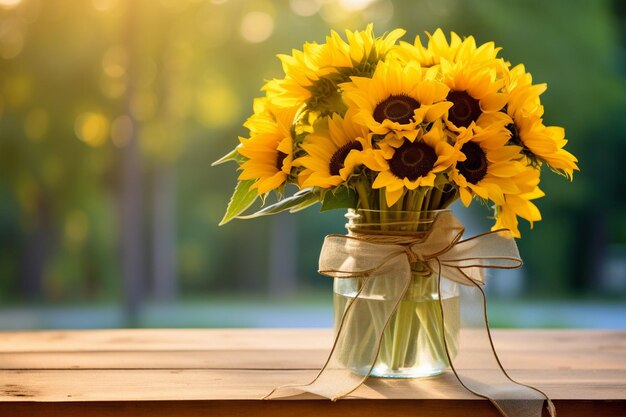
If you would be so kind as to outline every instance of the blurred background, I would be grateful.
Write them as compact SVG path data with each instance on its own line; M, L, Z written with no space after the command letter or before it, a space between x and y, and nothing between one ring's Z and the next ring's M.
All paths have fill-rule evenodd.
M320 213L314 207L297 214L234 222L218 227L237 177L234 164L210 168L210 164L234 147L264 80L282 75L277 53L288 53L308 41L323 42L329 30L362 29L372 21L378 35L400 26L407 29L406 41L439 27L504 47L501 55L515 64L524 63L536 81L549 83L543 98L546 124L566 126L569 150L579 157L581 170L571 182L545 171L542 184L547 196L537 202L545 219L530 230L524 225L519 246L525 265L522 270L499 275L487 285L493 326L522 327L587 327L626 328L626 192L623 156L626 151L626 3L621 0L501 1L477 0L0 0L0 329L136 327L332 327L332 281L317 274L317 258L325 233L343 233L343 212ZM489 229L488 211L476 203L471 211L459 211L471 234Z

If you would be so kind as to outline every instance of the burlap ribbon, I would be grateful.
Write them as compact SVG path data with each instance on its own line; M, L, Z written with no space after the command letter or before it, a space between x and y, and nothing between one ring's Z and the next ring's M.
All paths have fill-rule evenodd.
M557 415L551 400L540 390L517 382L510 378L499 361L490 335L486 310L486 298L482 288L485 268L512 269L522 265L514 239L507 230L489 232L461 241L465 227L448 211L443 211L436 216L429 231L418 235L339 235L327 235L320 254L319 273L335 278L361 278L363 283L346 308L327 362L313 381L304 385L289 385L276 388L264 398L282 397L308 392L335 400L347 396L365 382L377 360L384 330L411 283L411 263L419 261L437 275L442 322L441 334L451 368L460 383L471 392L492 402L505 417L541 416L544 400L552 417ZM482 310L481 348L488 354L487 368L476 369L457 366L444 330L447 324L447 318L459 313L441 301L441 279L449 279L463 285L470 297L474 297ZM355 372L345 365L354 355L353 348L357 344L367 347L359 352L361 372ZM365 324L374 328L374 332L360 333L363 340L352 340L354 327ZM378 297L375 312L370 301Z

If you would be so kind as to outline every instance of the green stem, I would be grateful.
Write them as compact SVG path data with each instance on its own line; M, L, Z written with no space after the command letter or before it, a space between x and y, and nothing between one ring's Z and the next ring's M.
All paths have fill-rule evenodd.
M425 196L427 189L422 187L421 187L417 189L417 197L415 205L410 210L418 211L422 211L423 209L423 204Z
M442 326L440 305L437 299L431 296L437 291L436 287L437 281L434 275L423 277L423 291L424 298L422 302L417 304L416 313L422 327L422 343L420 348L429 350L433 362L446 362L446 354L441 335Z
M380 222L380 226L381 230L387 230L388 228L388 220L387 218L388 210L385 193L381 190L378 192L378 196L380 211L379 210Z
M428 188L425 193L425 195L424 200L423 200L421 209L422 211L427 210L429 210L431 196L432 194L432 188Z
M434 188L432 191L432 195L429 204L429 210L437 210L441 208L440 206L442 197L442 192L439 188Z
M370 198L370 194L364 181L360 180L356 182L355 186L359 199L358 205L362 208L368 210L370 209L369 198Z
M362 213L365 217L366 223L372 223L371 215L372 213L368 210L371 210L370 199L371 191L366 183L366 180L361 179L356 182L355 186L358 196L358 203L357 207L366 210Z

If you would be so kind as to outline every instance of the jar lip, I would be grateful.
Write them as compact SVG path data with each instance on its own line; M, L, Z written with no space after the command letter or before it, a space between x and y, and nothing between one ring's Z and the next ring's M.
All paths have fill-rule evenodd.
M364 209L360 209L348 208L348 215L357 215L360 213L379 213L384 212L397 214L412 213L440 213L449 212L453 211L449 208L429 210L386 210Z

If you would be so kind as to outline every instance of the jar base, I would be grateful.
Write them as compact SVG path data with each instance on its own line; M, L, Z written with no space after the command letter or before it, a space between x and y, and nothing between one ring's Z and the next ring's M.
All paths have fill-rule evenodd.
M388 367L384 365L376 365L369 374L369 377L396 379L414 379L434 377L442 374L447 368L435 367L427 366L406 368L394 369ZM358 369L352 368L354 372L360 375L366 375L369 369L370 368L364 368Z
M382 378L402 379L417 378L424 378L433 377L441 374L446 370L441 368L435 368L426 366L422 367L405 368L395 369L389 368L385 366L375 366L370 374L371 377Z

